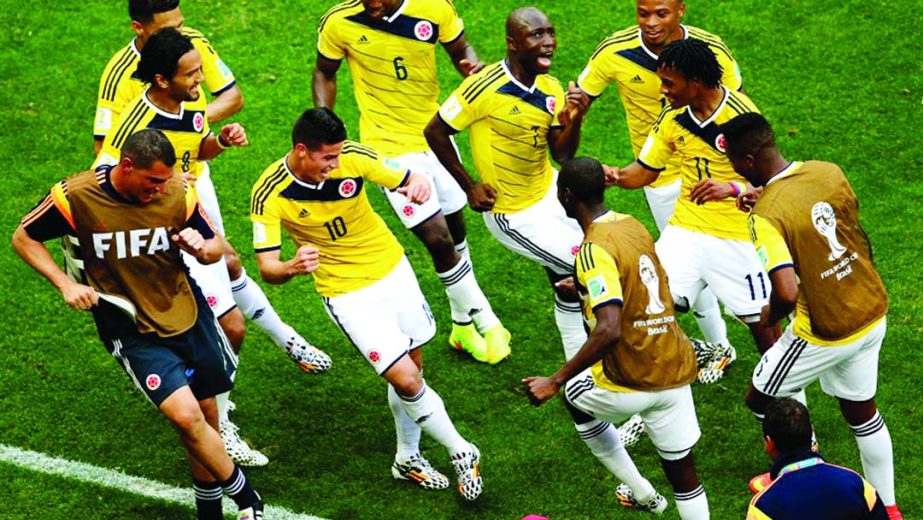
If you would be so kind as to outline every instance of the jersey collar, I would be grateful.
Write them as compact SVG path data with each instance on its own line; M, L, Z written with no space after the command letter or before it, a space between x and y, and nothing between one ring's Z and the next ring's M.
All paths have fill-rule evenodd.
M534 84L530 87L527 87L524 85L514 77L508 67L506 58L501 63L502 68L508 78L512 83L520 88L525 91L531 94L535 91L537 81L532 83Z
M182 120L184 115L184 108L185 102L180 102L180 110L178 114L169 113L163 110L156 105L149 99L148 94L150 87L143 92L142 100L154 111L159 115L171 119L178 120Z
M723 92L723 97L720 103L709 117L709 118L701 122L695 116L691 107L687 105L687 113L694 123L701 128L703 128L714 120L723 109L726 104L730 94L728 90L725 86L721 85L721 88Z
M302 186L308 189L317 190L321 190L326 180L326 179L317 184L313 184L303 181L297 177L288 165L288 161L290 154L286 154L285 158L283 160L283 166L293 181Z
M140 59L140 52L137 47L136 44L136 38L130 42L130 43L129 47L138 59Z
M660 57L651 51L644 42L642 30L639 25L638 30L638 39L642 50L655 60L656 60ZM683 39L688 39L689 35L688 31L684 25L680 24L679 28L683 30Z
M784 168L779 172L774 175L766 184L766 186L782 178L786 177L790 175L801 166L802 163L799 161L792 161Z
M609 210L604 213L600 215L593 219L593 223L599 222L609 218L610 217L615 215L613 211Z
M391 23L399 17L402 13L406 6L410 0L404 0L398 9L390 16L381 18L386 22Z

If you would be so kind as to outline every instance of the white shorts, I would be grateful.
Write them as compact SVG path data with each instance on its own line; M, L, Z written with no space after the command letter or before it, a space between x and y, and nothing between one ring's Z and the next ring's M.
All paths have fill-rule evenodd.
M584 234L577 221L568 217L557 199L556 182L553 181L547 194L539 201L527 208L515 213L500 213L484 212L483 216L486 227L497 240L508 249L538 263L560 275L569 276L574 274L575 266L575 257L584 238Z
M692 306L701 291L706 287L710 288L731 313L739 317L759 315L762 308L767 302L772 287L751 242L721 238L688 230L674 225L667 225L656 243L656 252L669 278L669 286L675 302L681 307L688 308Z
M467 195L448 171L444 167L432 151L428 150L424 152L405 154L395 159L403 169L426 175L430 180L433 194L427 201L421 205L414 204L401 194L382 187L382 191L390 203L392 208L406 228L411 229L433 217L440 211L446 215L455 213L464 208L467 203Z
M197 178L195 184L196 193L200 204L211 222L217 231L224 237L225 232L223 224L223 219L221 214L215 189L210 174L210 168L208 163L204 161L200 163L202 167L201 173Z
M793 325L789 324L782 336L763 356L754 370L752 384L759 391L772 397L785 397L793 395L819 378L822 390L829 395L852 401L867 401L876 395L879 352L886 332L886 319L882 319L880 323L859 339L843 346L818 346L796 336L793 331Z
M701 433L697 419L691 390L689 385L670 389L655 391L617 392L596 386L589 368L569 381L565 387L565 398L577 408L598 419L618 424L636 414L640 414L647 432L662 458L669 460L676 460L685 456L699 440Z
M674 212L676 202L680 195L682 180L678 178L675 182L665 185L657 187L652 187L648 186L644 187L644 192L650 210L658 230L662 230L666 227L667 223Z
M214 263L205 265L200 263L191 255L183 251L181 255L192 277L201 290L207 302L216 318L221 318L236 307L236 303L233 297L227 266L224 258Z
M393 364L410 351L423 345L434 337L436 330L434 317L420 289L409 262L404 256L396 267L384 278L364 288L338 296L323 299L328 314L335 323L379 375L384 374Z

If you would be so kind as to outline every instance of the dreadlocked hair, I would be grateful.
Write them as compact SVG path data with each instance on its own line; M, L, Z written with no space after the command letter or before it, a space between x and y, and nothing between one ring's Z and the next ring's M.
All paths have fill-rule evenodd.
M723 70L714 53L704 41L692 38L688 38L675 41L664 47L659 56L656 67L674 70L682 74L686 80L698 80L704 85L710 88L720 88Z

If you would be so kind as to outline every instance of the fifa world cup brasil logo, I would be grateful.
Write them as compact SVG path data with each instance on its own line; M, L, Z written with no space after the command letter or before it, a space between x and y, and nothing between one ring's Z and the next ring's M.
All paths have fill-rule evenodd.
M653 315L662 313L666 310L660 298L659 292L660 288L659 277L652 260L646 255L641 255L639 259L640 279L647 289L649 296L649 301L645 311L648 315Z
M831 205L826 202L822 201L815 204L812 208L811 216L813 224L816 229L827 241L831 251L828 257L828 261L833 261L839 258L845 254L847 250L838 241L836 234L836 218L835 213Z

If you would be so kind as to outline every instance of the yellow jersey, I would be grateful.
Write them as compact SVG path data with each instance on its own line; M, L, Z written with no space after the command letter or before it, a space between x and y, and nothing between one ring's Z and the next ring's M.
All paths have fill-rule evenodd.
M376 20L367 15L360 0L350 0L334 6L320 19L317 49L321 55L332 60L347 60L353 82L353 89L360 112L360 133L362 142L389 156L397 156L429 149L422 131L438 108L439 86L437 75L435 49L436 43L448 44L463 35L463 24L450 0L405 0L392 16Z
M736 172L725 154L725 139L718 126L741 114L759 111L745 94L722 87L723 95L722 100L712 115L704 121L699 121L688 106L678 109L667 107L654 124L636 160L644 166L655 171L663 171L674 154L679 157L682 182L680 195L668 224L721 238L748 241L747 215L736 208L736 202L734 198L711 201L699 206L690 199L691 190L701 181L710 178L720 182L748 182Z
M504 61L486 67L480 72L465 79L439 109L438 115L448 126L457 131L470 127L470 139L473 158L480 180L496 189L497 195L493 213L514 213L529 207L543 198L548 191L554 175L548 152L547 136L550 128L560 125L559 116L565 105L565 94L559 80L547 75L539 75L532 86L524 85L514 78Z
M93 164L93 169L106 165L112 166L118 164L122 145L129 136L144 129L156 129L162 131L174 147L177 160L175 168L179 173L189 173L198 177L201 171L198 156L201 143L211 132L206 114L207 102L200 86L198 99L194 101L185 101L180 104L180 110L177 115L163 111L151 102L148 97L148 91L144 90L133 102L129 103L110 133L106 136L99 154Z
M136 99L147 86L137 75L137 65L140 59L140 52L133 41L114 55L107 64L100 80L94 126L94 138L104 139L129 103ZM202 57L202 68L205 79L204 83L212 96L216 96L237 84L234 75L217 54L209 42L200 32L184 26L179 32L189 38Z
M297 246L312 244L320 250L320 266L314 274L317 291L324 297L333 297L361 289L383 278L393 270L403 256L403 249L381 218L373 210L363 189L366 179L393 191L405 183L409 173L390 159L382 160L375 151L357 143L347 141L343 148L338 169L331 171L326 179L318 184L311 184L297 179L286 163L288 156L277 161L266 169L252 188L250 214L253 225L253 243L257 253L281 249L281 230L283 226Z
M661 82L657 74L657 55L648 49L644 42L638 25L614 33L599 44L578 79L578 86L591 97L601 96L609 84L616 83L625 113L634 155L638 155L654 122L666 105L666 100L660 92ZM731 90L742 90L742 81L738 65L727 47L719 37L695 27L680 25L684 38L693 38L706 42L716 56L723 71L722 84ZM679 178L679 159L669 160L666 168L651 186L656 187L671 183Z

